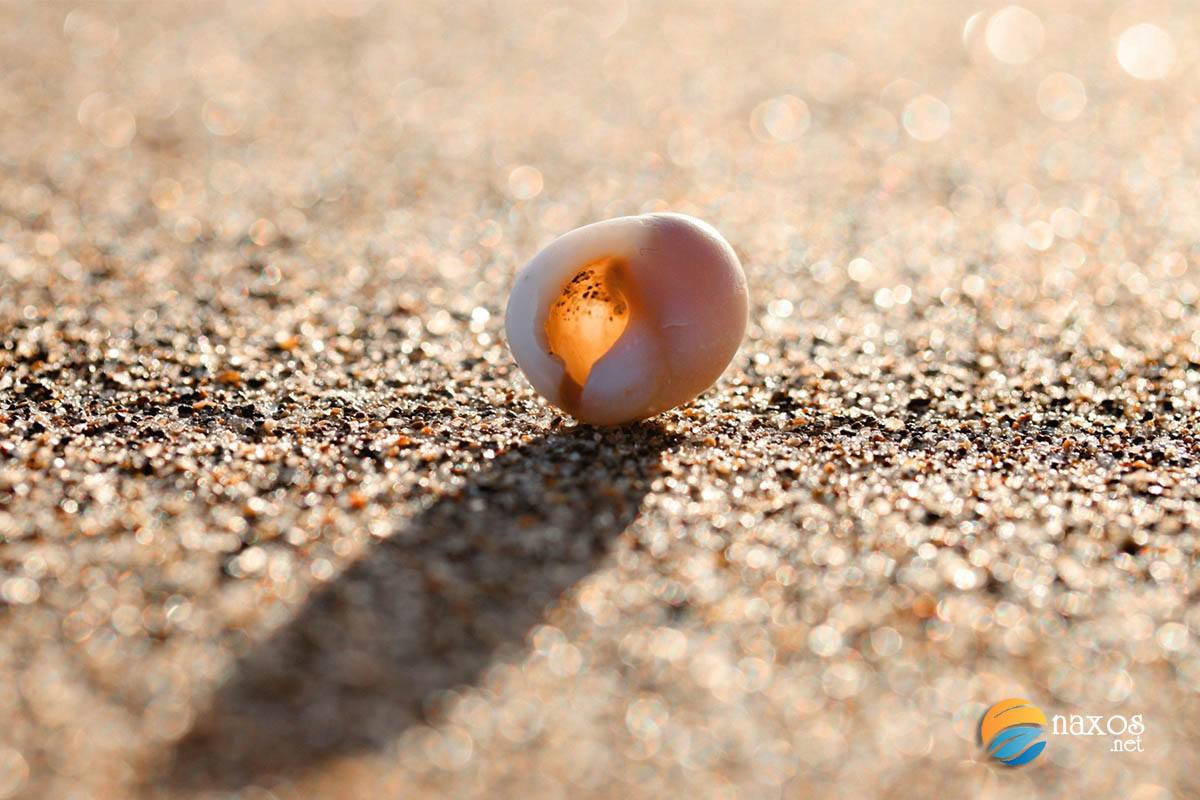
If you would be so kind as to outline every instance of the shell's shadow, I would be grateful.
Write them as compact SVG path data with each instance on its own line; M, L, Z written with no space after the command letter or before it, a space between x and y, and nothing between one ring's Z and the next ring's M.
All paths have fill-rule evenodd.
M645 424L622 429L600 430L583 427L544 436L500 456L471 479L461 492L436 502L312 597L289 625L250 651L172 754L166 785L188 789L229 789L302 772L333 756L381 749L421 718L424 701L436 692L472 682L504 651L520 649L528 632L562 593L592 571L616 538L633 522L674 438L657 426Z

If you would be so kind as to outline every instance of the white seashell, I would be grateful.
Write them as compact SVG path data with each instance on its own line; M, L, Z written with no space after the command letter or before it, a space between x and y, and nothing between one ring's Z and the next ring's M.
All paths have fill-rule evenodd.
M572 230L549 244L517 275L506 310L506 336L517 364L540 394L578 420L597 425L613 425L647 418L693 399L716 381L736 353L745 332L749 307L745 274L733 249L713 227L697 219L679 214L652 214L607 220Z

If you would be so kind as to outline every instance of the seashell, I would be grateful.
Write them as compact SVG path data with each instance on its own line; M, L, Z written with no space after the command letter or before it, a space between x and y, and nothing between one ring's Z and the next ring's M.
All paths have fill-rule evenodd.
M747 325L749 303L745 274L731 245L709 224L682 214L661 213L611 219L574 229L548 244L516 277L506 310L506 332L512 356L537 392L575 418L596 425L613 425L644 419L693 399L716 381L736 353Z

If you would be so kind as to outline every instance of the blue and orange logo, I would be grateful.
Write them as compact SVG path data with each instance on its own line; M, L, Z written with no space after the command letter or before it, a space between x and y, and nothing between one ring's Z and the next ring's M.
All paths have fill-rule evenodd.
M1048 721L1042 710L1023 699L1011 698L992 705L984 714L980 722L979 733L980 742L988 756L1012 767L1023 765L1033 761L1045 748L1047 743L1043 737Z

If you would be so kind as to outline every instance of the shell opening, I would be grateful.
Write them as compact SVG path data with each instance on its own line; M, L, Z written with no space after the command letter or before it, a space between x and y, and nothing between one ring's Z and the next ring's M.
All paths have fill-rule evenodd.
M580 388L584 385L593 366L612 348L627 326L630 314L629 304L621 288L624 281L624 264L616 259L610 258L587 265L574 274L552 305L545 326L545 332L551 353L562 361L568 378Z

